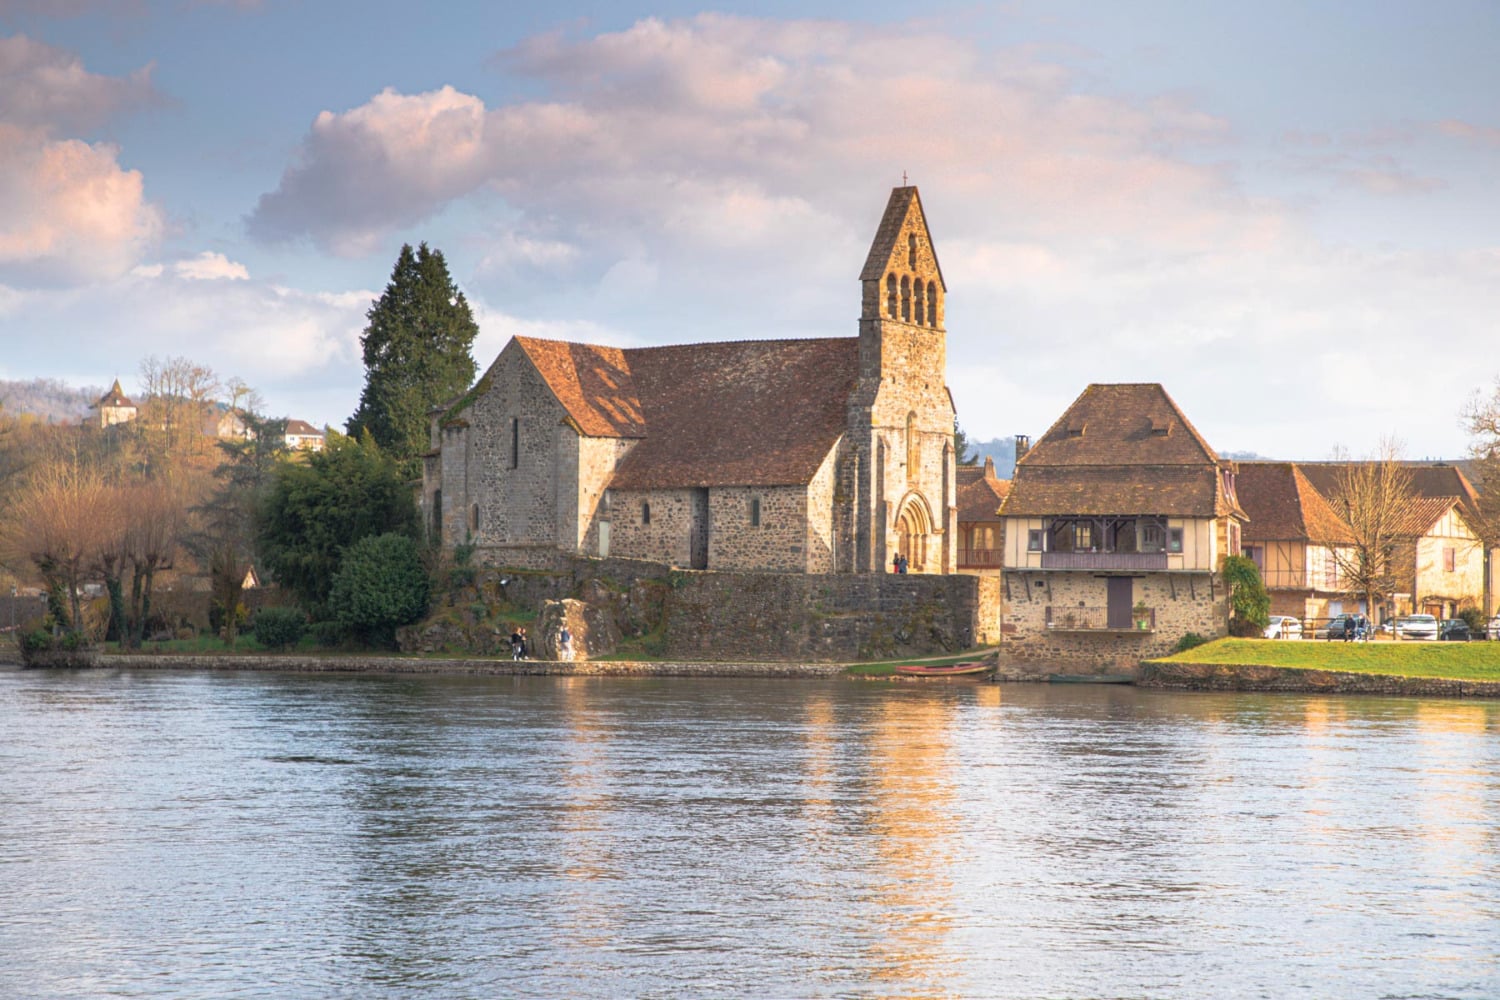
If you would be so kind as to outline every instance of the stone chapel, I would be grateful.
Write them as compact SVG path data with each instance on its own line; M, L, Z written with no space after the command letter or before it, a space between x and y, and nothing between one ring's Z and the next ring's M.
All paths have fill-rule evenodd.
M473 545L476 559L490 564L548 568L562 555L642 559L686 569L820 574L889 572L899 552L912 573L950 573L956 570L955 411L945 381L944 282L916 187L894 188L864 265L858 337L706 343L629 349L515 336L467 394L432 415L432 438L424 469L423 508L429 528L446 546Z

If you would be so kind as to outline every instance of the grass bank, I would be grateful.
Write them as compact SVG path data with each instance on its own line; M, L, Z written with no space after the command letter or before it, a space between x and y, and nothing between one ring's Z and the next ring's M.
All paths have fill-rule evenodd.
M1153 662L1237 666L1255 666L1472 681L1500 681L1500 642L1378 642L1356 643L1225 638Z

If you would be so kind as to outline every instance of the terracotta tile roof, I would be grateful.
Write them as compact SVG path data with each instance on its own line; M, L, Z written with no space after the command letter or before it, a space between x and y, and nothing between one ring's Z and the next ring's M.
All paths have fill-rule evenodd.
M583 434L595 437L644 437L646 432L645 420L625 351L618 348L516 336L515 341L526 354Z
M884 276L888 265L896 251L901 232L913 210L917 213L919 227L930 236L918 191L914 185L893 189L883 216L860 276L861 281L881 280ZM935 247L930 247L940 286L946 291L946 285L936 254Z
M1119 466L1037 467L1024 470L1018 469L1001 510L1002 516L1097 516L1129 514L1193 517L1213 517L1223 512L1218 470L1214 467L1170 466Z
M1288 541L1310 541L1316 543L1345 543L1352 540L1348 527L1295 462L1240 462L1236 479L1238 501L1250 519L1242 531L1245 542Z
M1220 460L1159 384L1092 384L1018 462L1010 491L1001 512L1006 516L1141 514L1202 517L1225 515L1244 516L1233 496L1225 492Z
M1011 481L995 478L993 459L987 458L983 466L959 466L955 469L958 520L965 523L1001 521L997 510L1009 491Z
M301 436L323 436L323 432L306 421L298 419L288 419L285 428L285 434Z
M1032 466L1217 464L1219 458L1189 422L1161 385L1152 383L1129 384L1091 384L1054 425L1018 461L1018 465Z
M1402 462L1411 475L1411 487L1414 498L1420 500L1452 501L1458 504L1463 515L1473 524L1473 513L1479 509L1479 496L1471 482L1457 466L1445 463ZM1338 478L1341 470L1351 465L1368 463L1325 462L1321 463L1298 463L1299 468L1322 495L1332 501L1339 489ZM1411 533L1423 534L1452 504L1414 505L1407 516L1420 520L1429 511L1435 511L1430 520Z
M673 488L734 485L757 486L807 484L845 430L846 407L857 376L858 338L724 342L627 349L519 337L515 339L584 436L640 438L616 471L610 485L623 489ZM446 420L455 423L474 391L452 407ZM482 390L490 374L475 387Z
M809 482L845 430L847 404L857 376L857 337L802 340L727 342L635 349L624 352L640 399L646 432L615 473L611 485L623 489L742 485L795 485Z

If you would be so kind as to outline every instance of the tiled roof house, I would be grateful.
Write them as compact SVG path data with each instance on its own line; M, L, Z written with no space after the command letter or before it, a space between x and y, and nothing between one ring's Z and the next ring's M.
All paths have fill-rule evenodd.
M819 573L878 572L903 552L912 572L952 572L956 563L956 496L952 442L954 411L945 384L944 286L917 190L894 189L862 272L862 313L857 337L708 343L629 349L515 336L469 392L433 416L432 449L425 462L423 501L428 524L448 544L472 543L483 558L511 565L547 565L558 553L645 559L688 568Z
M1003 505L1006 625L1012 656L1133 666L1143 657L1168 651L1187 631L1215 637L1226 631L1227 607L1219 570L1224 555L1238 554L1245 515L1236 498L1235 464L1221 460L1158 384L1090 384L1054 425L1019 460Z
M1240 496L1251 518L1245 534L1245 552L1261 566L1275 613L1313 620L1357 609L1380 621L1416 610L1445 618L1470 602L1492 611L1492 587L1485 585L1492 562L1472 526L1479 501L1477 492L1459 468L1447 463L1408 463L1412 495L1401 511L1395 562L1396 591L1389 606L1371 609L1349 592L1339 574L1336 550L1354 539L1340 509L1340 476L1355 462L1277 463L1251 462L1240 466Z

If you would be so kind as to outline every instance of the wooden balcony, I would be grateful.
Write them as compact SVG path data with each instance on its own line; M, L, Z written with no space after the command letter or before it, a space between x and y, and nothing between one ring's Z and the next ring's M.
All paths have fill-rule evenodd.
M958 568L963 569L997 569L1002 566L1003 550L998 548L960 548L958 554Z
M1041 569L1088 570L1132 570L1143 571L1166 570L1168 566L1167 553L1075 552L1042 552L1041 557Z
M1057 607L1049 606L1045 609L1046 627L1049 631L1082 633L1149 634L1156 632L1155 608L1129 608L1128 622L1122 625L1109 626L1109 608L1102 606L1074 607Z

